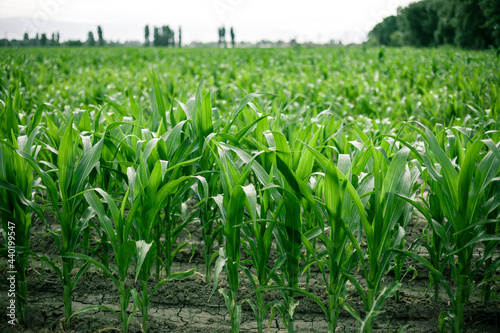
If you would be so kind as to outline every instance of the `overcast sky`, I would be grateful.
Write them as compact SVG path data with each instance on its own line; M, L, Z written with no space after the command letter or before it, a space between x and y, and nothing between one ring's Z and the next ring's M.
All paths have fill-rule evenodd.
M28 32L32 37L37 32L50 34L59 31L62 40L75 39L85 40L91 28L96 36L96 25L102 25L105 40L144 40L144 27L147 23L152 26L169 25L176 30L182 25L183 44L193 41L216 41L218 26L234 27L237 40L254 41L265 39L287 41L295 37L299 42L309 41L318 42L341 39L344 43L364 41L368 31L385 17L396 13L398 8L416 0L212 0L184 0L180 1L164 0L0 0L0 38L22 38L23 33Z

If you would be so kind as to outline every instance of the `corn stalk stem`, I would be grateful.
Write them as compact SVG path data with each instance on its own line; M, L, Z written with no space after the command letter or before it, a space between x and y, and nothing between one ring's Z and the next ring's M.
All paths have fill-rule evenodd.
M18 319L20 324L24 324L26 319L27 307L27 288L26 269L28 265L28 256L25 252L24 254L18 254L16 264L17 268L17 272L16 287L17 287L16 294L16 301L17 313Z
M232 291L230 291L230 299L231 303L230 310L230 314L231 328L232 326L231 332L234 333L238 333L239 331L239 322L242 318L238 318L237 309L237 303L236 292Z
M457 282L456 291L455 317L454 324L454 332L459 333L463 332L464 328L464 314L465 306L468 300L468 292L467 279L468 281L467 275L459 275L456 281Z
M120 313L122 326L122 330L124 333L128 333L128 329L127 320L128 319L127 310L129 303L129 298L127 294L125 283L125 279L120 279L119 285L120 301Z
M149 320L148 315L149 305L148 292L147 281L141 280L142 294L142 328L145 333L149 332L148 331L148 322Z
M287 319L287 333L294 333L294 319L292 315L289 315Z
M367 314L366 312L367 317L369 315L369 311L374 307L375 297L375 288L371 288L369 287L367 291L367 303L368 307L366 308ZM374 320L375 319L371 316L370 316L365 319L366 322L365 327L365 332L367 333L371 333Z
M211 258L213 250L212 236L213 230L212 226L209 222L210 220L208 216L208 212L204 209L200 209L200 221L202 228L202 235L204 243L204 251L203 255L205 264L205 283L211 283Z
M72 290L71 275L72 259L67 258L63 258L63 287L64 309L64 316L66 320L66 326L67 328L71 327L72 305Z
M157 257L156 257L154 262L155 264L155 269L156 277L159 281L160 280L161 268L161 261L162 245L160 239L162 230L161 225L161 223L157 223L154 229L155 229L154 237L154 241L156 248ZM165 234L165 241L167 242L169 238ZM165 225L166 229L168 229L168 225L166 223ZM166 250L165 255L168 256L168 252ZM167 221L168 224L168 217L166 217Z
M338 299L337 295L335 295L329 294L328 299L329 297L328 306L329 315L328 322L328 333L334 333L337 323L340 307L338 303Z
M165 228L165 259L164 266L167 279L170 276L171 272L171 266L173 261L172 254L172 249L173 245L172 240L172 229L175 227L171 223L169 212L168 208L166 208L165 209L165 221L163 224ZM161 250L160 246L158 250ZM167 206L168 207L168 203Z
M486 309L489 305L490 300L491 296L491 289L492 283L488 282L483 286L482 290L484 301L484 306ZM486 260L485 264L485 268L488 269L492 264L492 260L491 258ZM493 270L491 273L487 273L484 278L486 280L493 278L494 274Z

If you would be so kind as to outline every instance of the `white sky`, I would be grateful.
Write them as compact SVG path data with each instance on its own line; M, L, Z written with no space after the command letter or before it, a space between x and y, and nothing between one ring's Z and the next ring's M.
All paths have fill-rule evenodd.
M368 31L385 17L396 13L398 7L406 5L414 0L226 0L142 0L138 1L130 0L0 0L0 38L22 38L23 33L27 32L32 36L37 32L50 34L59 30L62 40L73 39L85 40L90 29L94 30L95 36L98 23L102 26L105 39L120 40L144 40L144 26L149 23L152 36L153 26L169 25L176 30L182 25L183 43L194 41L215 41L218 37L216 28L222 25L234 27L237 40L254 41L265 39L287 41L294 37L299 41L327 42L331 39L342 39L344 43L364 41Z

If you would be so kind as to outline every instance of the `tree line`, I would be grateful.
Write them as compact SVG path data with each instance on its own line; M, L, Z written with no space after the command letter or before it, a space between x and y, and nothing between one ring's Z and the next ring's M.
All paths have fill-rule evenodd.
M176 46L175 37L175 31L168 26L157 27L153 27L153 46L159 46L174 47ZM226 31L225 26L218 28L218 47L223 47L221 46L227 47L226 35ZM144 46L151 46L150 35L150 29L149 25L146 25L144 31L145 41ZM230 34L231 42L233 49L235 46L235 35L233 27L230 27ZM177 46L180 47L182 46L182 30L179 26L178 33L178 41Z
M51 34L51 38L48 37L46 33L36 34L34 38L30 38L29 33L24 33L22 40L16 40L0 39L0 46L68 46L105 46L107 43L103 36L103 31L100 25L97 28L97 40L96 40L92 31L89 30L87 40L83 42L79 40L69 40L64 42L60 42L60 36L59 32Z
M104 39L102 27L98 25L97 30L97 39L95 38L93 30L88 32L88 36L86 41L74 40L69 40L64 42L60 42L60 37L59 32L53 33L50 40L46 33L38 34L33 38L29 37L28 33L25 33L23 40L16 40L0 39L0 46L92 46L116 45L116 43L108 42ZM178 27L177 42L175 32L169 25L159 27L153 27L152 42L152 46L178 47L182 47L182 28ZM218 28L218 47L227 47L226 34L225 26ZM151 46L151 33L149 25L145 25L144 34L145 39L144 46ZM234 30L231 26L230 31L231 44L234 49L236 43Z
M442 45L454 45L461 48L474 49L484 49L490 47L500 47L500 0L423 0L411 4L406 7L398 9L397 15L387 17L369 32L368 44L375 45L398 46L406 45L420 47L432 47Z
M175 31L168 26L154 27L153 32L153 46L159 46L174 47L176 46L175 37ZM150 46L150 29L147 24L145 27L145 46ZM178 29L178 42L177 46L180 47L182 46L182 30L180 26Z

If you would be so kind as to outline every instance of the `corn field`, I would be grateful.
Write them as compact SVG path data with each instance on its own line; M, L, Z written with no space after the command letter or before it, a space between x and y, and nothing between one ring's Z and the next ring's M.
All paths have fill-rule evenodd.
M395 49L354 47L348 48L220 49L80 48L0 49L0 303L2 310L0 328L5 332L494 332L500 331L499 264L500 168L500 54L494 50L478 52L449 49Z

